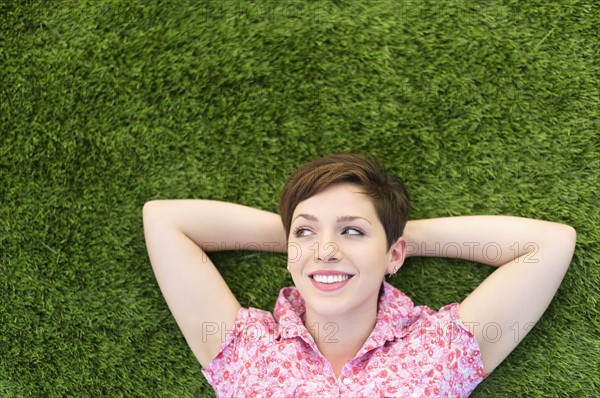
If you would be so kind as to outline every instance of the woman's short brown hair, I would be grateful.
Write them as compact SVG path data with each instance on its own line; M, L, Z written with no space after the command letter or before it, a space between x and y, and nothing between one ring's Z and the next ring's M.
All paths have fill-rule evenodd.
M385 230L388 250L391 246L403 233L409 214L409 200L408 193L402 181L398 178L388 174L382 164L376 158L351 153L347 154L337 154L316 159L301 166L291 175L285 185L280 199L279 210L287 237L289 237L293 213L299 203L319 193L335 183L351 183L360 188L362 192L371 198L378 217Z

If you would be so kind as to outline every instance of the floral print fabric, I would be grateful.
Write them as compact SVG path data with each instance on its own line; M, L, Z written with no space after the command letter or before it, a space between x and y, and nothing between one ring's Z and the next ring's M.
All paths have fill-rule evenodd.
M203 373L219 397L238 397L242 396L263 397L414 397L441 396L466 397L485 377L478 344L466 325L458 318L458 303L449 304L436 312L426 306L414 306L409 297L385 281L380 298L376 326L356 356L345 365L338 378L329 363L320 353L312 336L303 324L304 302L296 289L291 287L281 289L273 314L256 308L240 308L233 329L227 333L221 349Z

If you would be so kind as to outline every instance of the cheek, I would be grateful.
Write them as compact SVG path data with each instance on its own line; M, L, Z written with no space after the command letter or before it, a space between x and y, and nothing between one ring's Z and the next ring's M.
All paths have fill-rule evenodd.
M288 244L287 261L288 265L291 269L305 263L307 261L311 260L313 253L311 250L309 245L302 245L296 242L291 242Z
M287 259L288 267L292 267L301 259L303 250L302 249L300 245L294 242L290 242L288 243L287 254Z
M352 258L354 263L358 266L367 270L380 270L385 271L387 264L387 253L383 252L379 247L367 247L359 248L357 247L350 251L346 251L346 256Z

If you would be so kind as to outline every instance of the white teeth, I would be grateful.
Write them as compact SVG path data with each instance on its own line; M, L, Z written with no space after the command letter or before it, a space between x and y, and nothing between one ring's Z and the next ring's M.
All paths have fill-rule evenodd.
M344 281L350 277L350 275L320 275L316 274L312 276L314 280L320 283L330 284L334 283L338 283Z

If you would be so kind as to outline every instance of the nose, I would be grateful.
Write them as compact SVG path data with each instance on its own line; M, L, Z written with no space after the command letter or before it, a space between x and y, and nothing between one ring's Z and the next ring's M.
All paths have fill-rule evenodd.
M315 255L315 261L332 262L337 262L341 260L341 249L337 239L334 238L334 234L330 235L324 236L318 243L318 246Z

